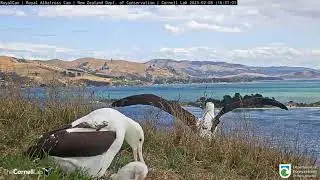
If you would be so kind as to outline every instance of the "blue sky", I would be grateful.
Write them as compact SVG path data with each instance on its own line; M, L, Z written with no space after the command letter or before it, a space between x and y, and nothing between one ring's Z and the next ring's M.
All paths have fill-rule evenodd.
M155 58L170 58L180 60L190 60L223 61L258 66L302 66L316 68L320 68L320 2L313 0L270 0L264 3L253 0L241 0L238 6L0 6L0 55L7 55L35 59L50 59L57 58L65 60L71 60L83 57L88 57L122 59L139 62L143 62Z

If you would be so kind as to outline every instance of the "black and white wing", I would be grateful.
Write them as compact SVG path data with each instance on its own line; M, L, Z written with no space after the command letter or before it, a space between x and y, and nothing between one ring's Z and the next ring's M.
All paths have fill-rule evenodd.
M240 108L255 107L259 107L267 105L282 108L280 109L288 110L288 109L285 105L274 99L265 98L261 97L257 97L259 98L252 98L240 100L236 102L231 103L224 106L220 111L214 118L213 123L211 130L213 132L216 126L218 125L220 121L220 117L229 112L234 110L235 109Z
M42 136L34 146L29 147L25 154L32 158L42 158L46 155L64 157L80 157L93 156L101 154L107 151L112 144L116 138L116 131L99 131L99 129L96 129L86 123L80 123L79 125L72 127L71 125L67 125L59 129L43 134Z

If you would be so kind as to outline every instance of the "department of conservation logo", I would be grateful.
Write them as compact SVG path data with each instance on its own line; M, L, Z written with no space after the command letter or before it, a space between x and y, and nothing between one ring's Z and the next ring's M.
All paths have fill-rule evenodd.
M292 169L291 166L291 164L279 164L279 173L282 178L286 178L290 177Z

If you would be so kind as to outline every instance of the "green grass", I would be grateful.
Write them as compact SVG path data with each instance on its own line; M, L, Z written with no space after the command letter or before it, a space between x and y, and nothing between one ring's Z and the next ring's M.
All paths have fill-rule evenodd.
M142 124L145 134L144 157L147 164L152 170L148 175L148 179L157 180L163 180L168 179L172 180L184 179L189 180L208 179L279 179L278 170L279 163L284 163L288 162L297 165L314 165L314 159L302 156L295 155L290 151L281 151L278 149L271 148L268 144L256 139L246 137L246 133L241 133L231 136L221 135L211 141L201 139L188 130L180 127L176 130L183 131L183 136L177 144L176 140L176 131L171 131L155 130L152 122L147 122ZM30 145L34 143L38 136L45 132L52 130L83 116L92 111L92 107L82 104L80 99L71 98L65 101L60 101L52 100L41 107L37 103L30 100L24 100L17 92L9 95L0 97L0 166L3 172L0 173L0 179L78 179L82 180L87 179L91 179L83 172L65 173L54 164L53 161L47 158L38 162L34 162L23 156L22 152L26 150ZM131 149L126 143L113 161L106 174L111 174L124 165L133 160ZM42 175L14 175L6 174L4 169L11 170L15 168L22 170L36 169L43 167L54 167L54 171L50 176L46 177Z

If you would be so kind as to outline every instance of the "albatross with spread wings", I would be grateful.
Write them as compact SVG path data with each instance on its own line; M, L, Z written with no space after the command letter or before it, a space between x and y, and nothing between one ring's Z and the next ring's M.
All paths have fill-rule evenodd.
M144 160L142 154L142 146L144 142L144 132L139 124L116 110L111 108L102 108L92 112L85 116L59 129L43 134L36 145L30 147L26 152L26 154L33 158L43 158L45 154L51 156L61 168L68 172L74 171L77 169L82 169L87 170L88 174L94 177L102 177L121 147L124 140L130 145L133 151L134 160L137 161L138 157L143 164Z
M274 106L278 107L282 109L288 110L288 108L283 104L273 99L263 98L254 98L246 99L228 104L221 109L219 113L215 117L214 108L214 104L211 102L207 102L203 116L203 117L198 119L197 117L183 108L177 103L171 102L165 99L152 94L142 94L138 95L135 95L123 98L119 100L112 103L112 107L119 107L142 104L143 105L151 105L161 109L167 112L182 121L194 131L199 132L202 137L206 136L210 136L215 134L217 130L217 127L220 121L220 117L226 113L238 108L253 106L267 105Z

